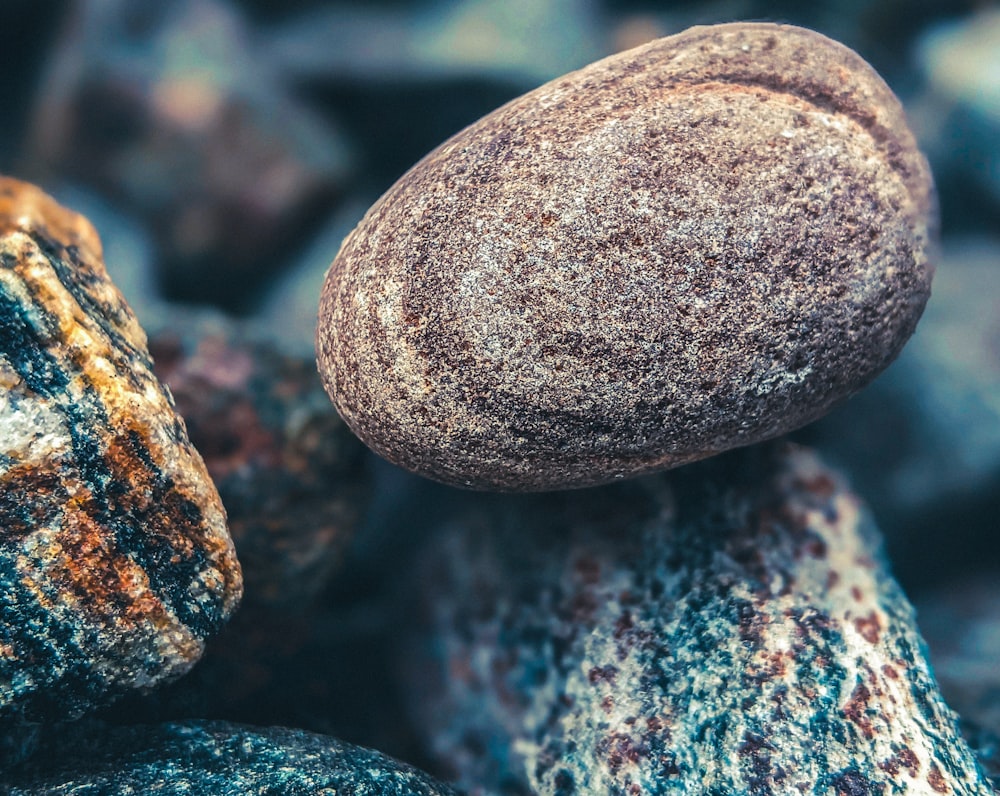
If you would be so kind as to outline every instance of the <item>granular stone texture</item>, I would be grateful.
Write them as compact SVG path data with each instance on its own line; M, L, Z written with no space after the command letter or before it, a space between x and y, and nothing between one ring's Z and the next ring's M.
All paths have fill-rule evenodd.
M485 499L430 543L418 583L425 595L430 630L415 648L412 679L417 725L425 728L437 757L458 783L474 793L536 794L685 794L849 796L882 794L992 794L992 790L964 740L932 677L909 603L885 568L877 531L856 497L804 448L758 446L671 474L579 493Z
M339 742L332 738L284 728L257 728L219 722L194 722L147 726L94 729L71 734L45 746L30 761L0 782L0 793L9 796L76 794L99 796L128 793L138 794L236 796L258 794L356 796L455 796L455 792L412 767L371 750Z
M769 438L809 422L869 381L893 359L915 327L930 289L929 240L936 224L932 180L892 92L859 55L809 30L770 24L734 24L698 28L622 53L551 82L490 114L431 152L380 199L344 243L329 272L321 299L317 349L326 387L347 423L365 442L392 462L452 485L501 490L536 490L584 486L673 466Z
M235 608L241 593L241 576L219 497L167 393L153 375L144 333L105 271L98 235L84 218L61 207L35 187L5 177L0 180L0 612L0 720L72 717L123 692L182 674L199 658L206 636L215 631Z
M247 601L260 605L301 607L321 590L344 557L345 548L362 515L370 493L369 473L364 464L366 451L341 420L324 393L312 357L289 356L273 344L251 336L246 328L223 319L199 315L184 317L150 338L155 372L170 389L196 448L201 453L228 513L229 528L243 567Z

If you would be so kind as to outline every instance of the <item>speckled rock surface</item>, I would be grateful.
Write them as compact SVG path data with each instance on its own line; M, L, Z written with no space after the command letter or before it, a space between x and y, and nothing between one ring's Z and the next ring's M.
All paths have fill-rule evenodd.
M193 794L217 796L245 796L252 794L363 796L454 796L454 791L415 769L372 750L345 744L329 737L284 728L256 728L219 722L193 722L148 726L96 729L70 734L41 749L32 761L9 775L0 786L0 792L6 796L32 796L66 794L97 796L128 793Z
M735 24L696 28L593 64L517 99L452 138L419 163L379 200L345 242L328 275L321 301L317 348L324 381L341 414L360 438L391 461L452 485L509 490L534 490L588 485L687 462L782 433L814 419L872 378L895 356L916 324L929 292L928 240L934 228L930 174L891 91L858 55L818 34L784 25Z
M992 794L992 790L964 741L932 678L910 605L884 566L878 533L855 495L805 449L775 444L746 449L673 473L581 493L487 499L428 546L427 567L418 572L431 629L412 664L417 721L427 728L439 760L472 792L515 794L824 794Z
M201 453L228 513L229 527L243 568L247 602L262 605L297 605L300 609L320 591L343 560L345 548L361 518L370 493L370 475L364 465L365 450L340 419L324 393L312 357L290 355L236 323L203 314L175 315L172 324L149 339L156 373L170 389L196 448Z
M166 392L152 374L145 336L104 269L99 239L87 220L61 207L36 188L4 177L0 182L0 630L0 719L70 717L119 693L184 673L201 654L205 637L216 630L234 609L241 592L241 577L219 497Z

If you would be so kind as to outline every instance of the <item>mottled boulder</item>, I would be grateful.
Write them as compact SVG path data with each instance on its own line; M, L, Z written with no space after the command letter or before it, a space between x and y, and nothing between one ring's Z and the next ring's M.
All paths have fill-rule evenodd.
M672 473L586 492L485 499L427 544L427 565L418 572L429 624L411 661L415 719L433 741L432 752L455 780L473 792L520 794L803 794L814 796L873 794L992 794L933 679L909 603L886 569L877 531L856 496L806 450L773 445L750 448Z
M409 171L375 204L343 245L328 274L321 299L317 351L326 386L347 424L373 449L397 464L456 486L509 490L536 490L584 486L673 466L781 434L814 419L869 381L892 360L913 330L929 294L934 205L930 175L893 93L859 55L809 30L770 24L733 24L692 29L589 65L513 101L448 140Z
M455 796L455 792L414 768L371 750L346 744L332 738L296 730L279 728L257 728L220 722L193 722L116 728L86 728L86 732L66 733L40 749L30 761L6 777L0 791L8 796L76 794L99 796L125 793L175 795L246 796L250 794L329 794L337 796Z
M104 269L99 239L87 220L61 207L35 187L5 178L0 179L0 719L70 717L129 689L145 687L187 671L201 654L206 636L215 631L234 609L241 594L241 577L219 497L167 393L153 375L144 333Z

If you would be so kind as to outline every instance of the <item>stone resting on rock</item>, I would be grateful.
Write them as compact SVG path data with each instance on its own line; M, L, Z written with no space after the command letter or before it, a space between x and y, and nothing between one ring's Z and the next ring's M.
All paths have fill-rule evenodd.
M422 561L412 575L425 618L404 661L411 671L407 693L418 725L426 730L431 752L453 781L473 794L515 793L554 796L698 794L716 796L888 796L894 794L992 796L993 789L964 741L933 677L911 607L887 568L878 529L858 497L809 450L777 442L740 450L680 470L577 493L483 497L438 530L423 546Z
M783 25L737 24L695 29L602 61L515 100L434 150L379 201L345 243L328 276L321 302L318 355L325 384L348 424L379 453L418 472L458 486L529 491L585 486L667 468L772 437L811 420L870 380L893 359L916 324L929 292L934 197L929 174L890 90L857 55L817 34ZM429 622L414 658L412 703L439 763L473 793L610 794L991 794L991 790L931 677L910 607L885 567L877 534L853 495L807 451L775 445L750 449L685 470L578 494L484 498L427 542L433 574L421 581ZM30 186L3 178L0 200L0 752L18 742L24 722L61 722L114 697L186 672L240 597L241 578L218 494L150 364L144 333L106 275L91 225ZM450 788L377 754L298 731L196 722L101 730L95 743L76 742L75 726L51 727L0 776L0 793L229 792L448 793Z
M403 467L455 486L515 491L580 487L674 466L778 435L811 421L875 377L897 354L917 323L930 289L929 238L935 222L932 180L896 98L874 70L854 52L812 31L770 24L733 24L693 29L599 61L517 98L451 138L413 167L375 204L344 243L329 271L321 299L316 351L327 389L348 425L374 450Z

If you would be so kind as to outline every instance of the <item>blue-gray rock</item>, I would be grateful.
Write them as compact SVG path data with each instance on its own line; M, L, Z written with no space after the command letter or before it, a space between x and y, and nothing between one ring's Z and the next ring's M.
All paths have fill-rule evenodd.
M87 725L79 731L57 734L28 761L0 780L0 794L7 796L105 796L154 793L169 796L246 796L254 794L357 796L456 796L453 790L412 767L371 750L343 743L329 737L285 728L257 728L220 722L190 722L116 728Z
M983 796L993 793L933 680L909 603L885 567L877 531L859 499L808 451L776 446L754 448L633 484L534 498L485 499L427 545L427 566L418 572L430 627L415 655L411 691L418 725L426 728L437 758L463 787L517 794L724 794L728 796L791 793L807 796L946 793Z

